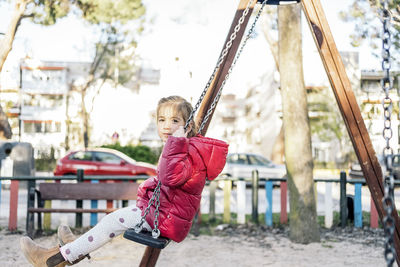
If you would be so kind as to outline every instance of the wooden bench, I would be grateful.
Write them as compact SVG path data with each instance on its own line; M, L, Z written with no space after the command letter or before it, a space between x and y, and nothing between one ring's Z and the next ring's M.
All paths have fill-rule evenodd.
M99 209L69 208L44 208L44 200L75 200L79 201L84 200L137 200L138 183L41 183L38 190L33 187L29 188L28 197L27 220L26 231L27 229L28 236L33 237L34 233L34 214L38 213L38 227L40 231L42 229L41 220L41 213L75 213L79 214L86 213L109 213L117 209L114 208ZM156 264L161 250L156 248L146 247L146 248L139 265L141 267L154 267ZM35 200L36 199L37 207L35 207Z
M74 213L78 214L87 213L109 213L117 209L115 208L98 209L88 208L45 208L44 206L45 200L75 200L79 201L86 200L137 200L138 183L40 183L38 189L32 188L29 189L27 215L27 220L26 229L28 236L33 237L35 233L34 222L34 214L37 213L37 219L38 231L42 231L41 213ZM36 201L36 208L35 205L35 199Z

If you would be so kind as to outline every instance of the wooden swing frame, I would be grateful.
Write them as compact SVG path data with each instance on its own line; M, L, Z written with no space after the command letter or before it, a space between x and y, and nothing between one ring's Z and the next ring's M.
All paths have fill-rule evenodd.
M382 171L374 150L366 127L359 108L343 63L340 55L335 43L324 12L320 0L301 0L301 4L323 64L351 140L356 154L359 161L367 184L381 220L382 221L386 213L383 207L384 187L382 179ZM245 29L255 5L258 1L254 1L227 55L224 59L208 91L203 100L196 118L196 122L201 122L215 97L233 61L244 34ZM148 267L155 266L161 250L147 246L140 264L141 267ZM396 252L396 261L400 266L400 230L399 228L400 222L396 207L391 214L395 221L394 243ZM224 46L227 42L244 10L251 0L240 0L239 4L226 40ZM206 134L214 109L201 134Z

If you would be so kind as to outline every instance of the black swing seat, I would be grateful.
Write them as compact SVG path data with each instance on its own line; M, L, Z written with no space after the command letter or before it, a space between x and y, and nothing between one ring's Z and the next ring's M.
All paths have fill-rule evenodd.
M153 238L151 232L144 229L139 233L136 233L134 229L129 229L124 232L124 238L153 248L163 249L164 248L169 244L170 240L170 239L160 236L157 238Z

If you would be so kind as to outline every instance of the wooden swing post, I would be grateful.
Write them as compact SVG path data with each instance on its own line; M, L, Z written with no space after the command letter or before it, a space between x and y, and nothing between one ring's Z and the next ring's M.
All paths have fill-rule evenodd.
M253 3L251 3L249 11L244 20L239 31L238 32L236 38L233 40L232 45L224 59L213 80L202 102L196 117L196 122L198 126L201 121L202 122L213 101L217 94L219 89L222 84L229 69L232 64L244 34L247 25L255 5L256 5L257 1L253 1ZM225 48L226 44L229 40L231 35L234 31L234 29L247 6L251 0L240 0L238 7L233 20L225 42L222 48ZM205 135L214 112L213 110L209 118L201 132L204 137Z
M237 34L228 53L225 57L210 86L202 102L197 115L196 120L197 124L202 121L206 114L214 99L217 94L220 87L233 61L241 41L253 9L257 1L253 1L251 6L249 12L245 18L240 29ZM152 267L156 265L161 249L154 248L150 247L146 247L146 248L139 266L142 267ZM230 29L225 43L224 44L224 48L234 30L235 26L236 26L239 19L242 15L248 4L251 0L240 0L239 4ZM206 133L214 111L213 111L203 129L201 133L203 135L207 134Z
M361 166L365 178L381 220L386 215L382 201L384 194L384 187L382 179L382 171L371 142L370 138L355 97L338 50L335 43L323 10L320 0L302 0L302 6L324 66L340 110L355 151ZM400 223L396 208L395 207L391 215L395 221L394 241L396 253L396 261L400 266L400 242L399 227Z

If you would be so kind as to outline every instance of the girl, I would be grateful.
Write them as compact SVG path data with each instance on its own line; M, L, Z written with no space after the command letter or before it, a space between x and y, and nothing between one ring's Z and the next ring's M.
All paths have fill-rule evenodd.
M158 165L157 176L149 178L139 186L137 205L120 209L107 215L93 228L77 239L63 246L47 249L39 246L28 237L21 238L20 243L25 256L33 266L62 266L73 264L81 260L84 256L100 247L129 228L133 228L140 220L143 212L148 205L148 203L159 180L161 181L160 205L159 210L159 228L161 235L177 242L181 242L188 234L194 217L200 206L201 195L206 179L214 180L224 167L229 146L223 141L204 137L196 133L196 126L194 122L190 123L186 133L184 131L184 126L192 111L192 106L184 98L177 96L170 96L160 100L157 107L157 120L158 134L165 144ZM142 226L150 231L153 226L155 206L152 206L146 218L147 222Z

